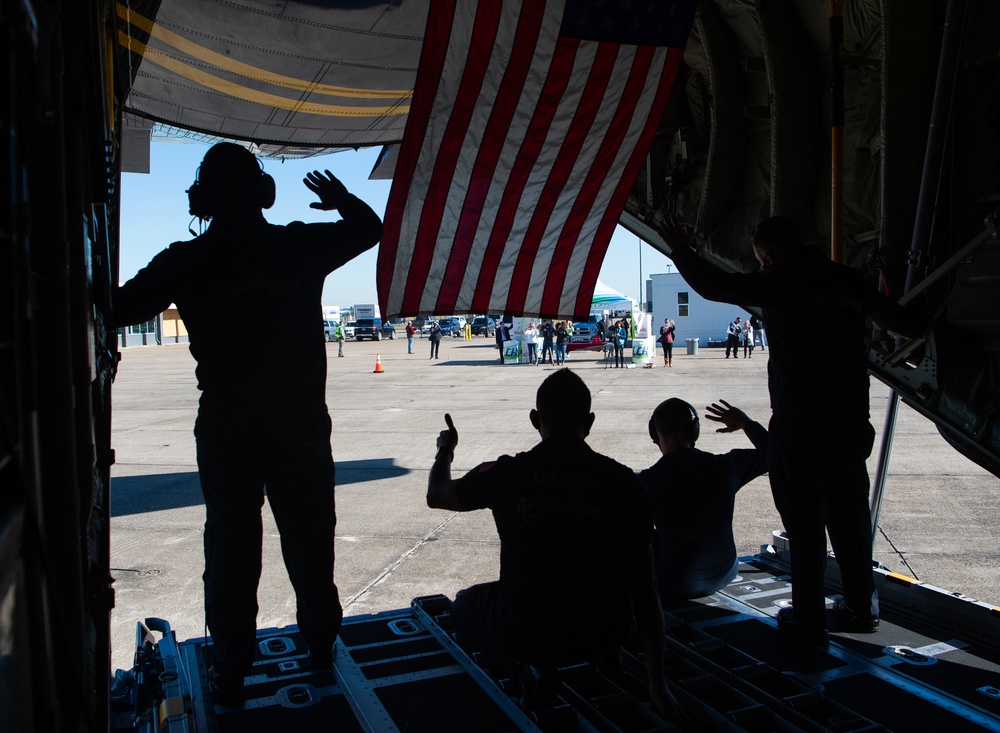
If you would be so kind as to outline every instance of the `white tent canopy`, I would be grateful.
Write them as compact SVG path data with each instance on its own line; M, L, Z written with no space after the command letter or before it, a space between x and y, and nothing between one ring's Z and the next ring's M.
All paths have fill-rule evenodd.
M602 282L598 279L592 298L591 311L632 311L634 307L635 303L634 299L614 290Z

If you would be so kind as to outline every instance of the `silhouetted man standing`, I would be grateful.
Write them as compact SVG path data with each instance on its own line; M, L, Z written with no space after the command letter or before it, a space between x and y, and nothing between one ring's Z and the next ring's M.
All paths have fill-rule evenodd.
M334 581L335 467L331 452L331 424L325 400L326 366L321 298L325 276L378 242L383 228L378 215L328 172L311 172L303 183L321 199L312 208L339 211L342 222L271 226L260 213L274 202L274 183L246 148L222 142L208 150L189 193L191 213L212 223L201 237L172 244L114 294L114 323L124 325L146 321L174 302L187 327L201 396L195 431L200 478L206 505L204 580L207 622L216 651L210 677L217 703L230 705L242 703L244 679L254 662L257 606L256 592L261 570L262 508L265 490L280 532L283 558L296 594L297 619L314 667L328 666L343 613ZM227 336L235 315L252 303L261 334L282 334L280 348L248 349L242 341Z
M762 306L772 352L767 366L772 415L768 432L772 494L790 540L793 608L778 612L779 626L816 642L826 641L824 569L827 527L841 572L844 595L834 603L834 611L852 631L877 631L879 611L872 570L871 526L868 500L869 480L865 461L873 446L874 432L869 419L869 382L867 368L866 315L884 327L906 335L917 335L924 329L924 319L878 293L858 270L833 262L817 248L804 246L792 220L773 216L756 225L750 241L762 270L753 274L726 273L695 254L688 245L689 235L670 221L660 230L672 250L671 256L683 277L702 297L723 302ZM837 323L838 345L817 359L808 347L810 335L821 322Z
M496 667L510 673L517 663L556 667L615 654L635 618L641 636L653 703L665 713L674 703L664 683L662 664L663 620L652 576L650 509L647 496L630 469L592 450L585 441L594 420L589 389L576 374L564 368L549 376L538 388L535 407L529 416L542 441L532 450L482 465L453 481L450 466L459 437L449 415L444 415L449 428L438 435L438 452L429 476L427 506L458 511L491 508L501 541L499 581L477 585L459 592L452 607L460 642L486 653ZM572 462L553 462L553 456L573 456Z

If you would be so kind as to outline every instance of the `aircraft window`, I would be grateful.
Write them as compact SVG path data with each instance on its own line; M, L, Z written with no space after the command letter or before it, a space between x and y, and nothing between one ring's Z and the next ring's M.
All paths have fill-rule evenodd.
M689 292L677 292L678 313L678 317L685 317L689 315Z

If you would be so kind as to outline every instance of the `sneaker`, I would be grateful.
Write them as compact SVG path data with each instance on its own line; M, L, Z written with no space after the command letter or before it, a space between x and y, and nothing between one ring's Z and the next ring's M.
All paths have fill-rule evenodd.
M829 631L822 626L812 627L799 623L795 616L794 608L783 608L779 610L776 618L779 630L789 634L809 643L820 646L825 646L829 641Z
M843 597L839 596L834 599L832 609L834 616L846 631L857 633L873 633L879 631L880 619L878 614L864 615L859 615L852 611Z
M209 684L213 703L226 707L236 707L241 706L245 703L244 678L235 679L222 676L212 667L208 672Z

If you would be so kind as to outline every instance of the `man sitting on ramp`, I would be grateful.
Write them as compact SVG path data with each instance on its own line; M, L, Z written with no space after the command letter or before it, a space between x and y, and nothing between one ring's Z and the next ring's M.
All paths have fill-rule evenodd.
M631 628L634 611L649 676L651 701L665 715L675 704L664 683L662 657L664 625L652 575L650 507L643 490L632 470L592 450L585 441L594 420L589 389L577 374L562 368L541 383L529 417L542 441L529 451L478 466L461 478L452 479L450 466L459 437L449 415L444 415L449 428L438 435L438 452L429 476L427 502L430 507L461 511L491 508L501 541L499 581L476 585L458 592L452 607L460 644L482 652L488 657L491 669L509 674L529 664L543 670L586 661L613 658Z
M658 405L649 421L648 433L663 455L654 465L640 473L639 477L651 496L655 529L654 550L654 567L658 590L662 600L707 596L724 587L736 577L739 565L732 529L735 495L746 484L766 471L768 463L767 432L763 426L723 400L707 407L707 418L724 424L717 432L744 431L754 447L750 449L738 449L719 456L694 447L700 435L700 420L694 407L679 398L671 398Z

